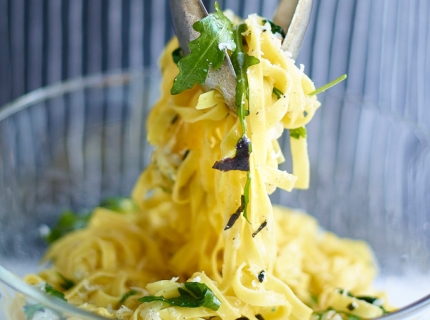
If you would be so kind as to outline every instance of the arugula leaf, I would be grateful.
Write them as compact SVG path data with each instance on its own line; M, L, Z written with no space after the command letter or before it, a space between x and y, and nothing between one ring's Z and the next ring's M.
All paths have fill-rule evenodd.
M39 304L29 305L25 305L23 308L23 310L26 316L26 320L30 320L33 319L33 318L37 311L38 312L43 312L45 311L44 307L45 308L43 304L37 303Z
M327 84L309 93L308 92L308 96L312 96L323 92L327 90L332 87L341 82L347 78L347 75L345 74L341 76Z
M242 139L247 138L246 133L246 122L245 117L249 114L249 110L245 110L245 99L249 101L249 88L247 74L247 68L260 62L257 58L250 56L244 52L242 37L242 33L247 30L246 24L239 24L235 29L235 36L234 38L236 46L236 50L232 53L231 59L237 78L236 92L235 99L235 103L237 110L238 116L240 120L242 129ZM249 201L249 193L251 176L249 170L249 155L252 151L252 145L249 140L248 153L248 166L247 179L244 190L243 196L244 202L243 215L248 222L249 222L247 215L247 209Z
M247 212L248 214L248 209L247 211L250 195L249 197L250 191L251 176L249 170L247 173L247 180L245 185L243 194L245 203L243 213L243 215L248 222L249 222Z
M88 223L91 217L91 213L77 214L70 210L65 210L62 214L59 219L56 226L52 228L48 234L44 237L46 241L50 244L72 231L84 228Z
M297 139L302 138L306 138L307 134L307 131L305 127L303 127L305 126L294 129L290 129L290 137Z
M341 294L345 294L350 297L357 298L355 299L361 300L376 306L380 308L383 312L385 314L391 313L390 312L386 310L382 304L380 299L376 297L370 296L354 296L353 294L346 290L342 289L338 289L339 293Z
M76 213L71 210L65 210L61 215L56 225L51 229L49 233L44 236L44 239L50 244L51 244L62 237L71 232L86 227L92 215L92 211L88 211L80 213ZM120 213L136 212L140 209L133 199L124 197L110 197L101 202L99 206Z
M270 24L272 33L278 33L282 35L282 37L285 37L285 33L283 29L282 28L271 21L269 20L263 20L263 24L266 24L268 22Z
M212 168L223 171L239 170L240 171L249 171L249 164L250 146L251 142L250 139L245 136L241 137L236 145L236 153L234 157L230 158L225 158L221 160L215 162Z
M383 313L386 314L390 313L390 312L386 310L382 303L381 299L377 298L378 297L366 296L356 296L357 299L365 301L373 305L377 306L382 309Z
M267 220L265 220L252 235L253 238L262 230L267 226Z
M259 320L264 320L263 316L260 314L256 314L255 317ZM234 320L248 320L250 319L244 316L243 316L241 317L240 317Z
M183 57L182 49L180 47L176 49L172 52L172 58L175 64L177 65L180 59L184 58Z
M276 95L275 96L277 97L278 101L283 95L282 91L275 87L273 87L272 93Z
M176 123L176 122L179 118L179 115L177 114L172 118L171 123L172 125Z
M65 301L67 301L64 296L64 293L61 292L57 290L50 285L49 284L45 284L45 292L49 295L59 298Z
M184 161L187 157L189 154L190 150L189 149L185 151L183 157L182 156L182 161Z
M349 296L350 297L355 297L354 295L347 290L341 289L335 289L338 290L340 294Z
M200 32L200 36L196 39L188 43L190 53L178 61L179 75L175 78L171 90L171 94L175 95L193 87L196 83L203 85L206 79L210 66L213 70L217 70L222 65L226 53L225 49L235 51L235 44L232 35L232 31L233 27L231 22L223 13L220 9L217 3L215 3L215 11L193 25L194 30Z
M376 297L368 296L356 296L357 299L365 301L371 304L373 304L378 301L380 300Z
M114 211L118 213L123 213L136 212L140 209L139 208L137 204L133 199L124 197L109 197L100 203L100 207L101 207Z
M60 283L60 286L65 290L67 290L75 286L75 282L65 277L65 276L58 272L58 274L63 281L63 283Z
M236 222L240 215L243 211L245 206L245 199L243 195L241 197L241 204L237 210L236 211L236 212L231 215L227 224L224 229L224 231L230 229L234 224Z
M119 302L121 304L122 304L131 296L136 295L140 292L136 290L130 290L130 291L124 294Z
M247 74L246 74L248 67L259 63L260 62L256 57L250 56L246 53L244 51L242 39L242 33L247 30L246 24L240 24L234 29L235 35L234 40L236 49L233 53L231 57L232 64L236 74L237 80L235 99L235 105L237 109L238 116L241 122L242 128L242 134L246 136L246 126L245 119L246 115L245 104L245 100L249 100L249 88Z
M216 297L212 290L203 283L193 282L188 282L184 283L186 290L182 288L177 288L180 295L179 297L169 298L165 298L162 296L146 296L137 300L143 302L162 301L174 306L193 308L201 307L202 306L210 309L216 311L218 310L221 304L220 300Z
M46 308L43 304L40 303L32 305L28 305L28 304L23 307L23 310L26 316L26 320L32 320L37 312L41 312L45 314L40 318L45 320L45 316L49 316L44 312L48 312L52 310ZM53 313L57 315L59 320L66 320L66 319L60 312L56 311L52 311Z

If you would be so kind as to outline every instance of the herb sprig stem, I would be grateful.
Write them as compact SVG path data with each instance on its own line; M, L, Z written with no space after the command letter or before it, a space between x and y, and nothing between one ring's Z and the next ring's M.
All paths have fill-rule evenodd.
M247 134L246 116L250 111L245 109L245 105L246 101L249 101L249 87L247 75L247 71L248 67L260 63L258 59L245 53L242 39L242 35L247 29L247 25L243 23L235 27L234 34L234 40L236 45L236 49L233 53L231 57L232 62L237 78L236 92L235 103L239 120L241 124L242 132L242 137L238 140L244 139L248 139ZM249 196L251 177L250 171L247 171L247 178L243 193L244 202L243 211L243 215L248 222L248 210ZM252 151L252 144L249 139L248 154L248 158Z
M319 94L327 90L332 87L341 82L347 78L347 76L348 75L344 74L343 75L339 77L327 84L307 94L309 95L307 96L311 96Z

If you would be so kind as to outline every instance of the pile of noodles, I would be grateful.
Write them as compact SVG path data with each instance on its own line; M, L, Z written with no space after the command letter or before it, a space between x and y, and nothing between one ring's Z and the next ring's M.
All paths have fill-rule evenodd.
M313 83L280 47L281 40L259 16L252 15L245 21L249 29L244 36L246 52L261 62L248 68L249 95L247 123L248 133L253 148L250 157L250 195L247 220L241 215L230 229L224 231L227 221L240 205L247 177L244 171L223 172L212 168L215 162L235 155L235 146L242 133L237 115L228 109L221 94L216 91L205 92L198 86L173 97L169 92L178 71L170 53L180 45L175 38L169 42L161 58L162 83L161 96L151 112L147 122L149 142L155 147L150 165L143 171L135 186L132 197L139 205L139 211L120 214L104 208L96 208L88 227L69 234L55 242L48 250L45 259L53 261L53 266L37 275L28 275L25 280L32 285L47 283L63 293L69 303L112 319L236 319L242 317L250 319L310 319L313 311L331 308L351 312L347 307L353 299L336 289L343 288L357 295L376 294L371 286L376 270L372 254L366 243L341 238L320 230L315 219L301 212L272 205L269 196L277 187L290 191L293 187L306 188L310 179L306 137L291 137L291 155L293 159L293 174L280 170L277 166L285 160L277 140L284 130L302 127L311 119L319 104L315 96L307 95L315 89ZM193 308L172 306L160 301L140 303L137 299L147 295L175 297L185 281L201 282L207 285L222 303L217 311L203 307ZM355 306L354 314L364 317L381 315L381 308L361 301ZM61 286L61 275L77 283L65 291ZM272 93L274 87L284 94L279 98ZM123 296L132 290L134 294L123 300ZM264 222L264 228L255 233Z

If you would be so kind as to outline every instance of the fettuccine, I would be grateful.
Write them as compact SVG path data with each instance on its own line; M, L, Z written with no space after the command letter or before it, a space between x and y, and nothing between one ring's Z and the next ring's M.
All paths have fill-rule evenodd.
M249 113L246 117L247 136L252 144L248 172L236 170L223 171L212 168L217 161L235 156L242 131L238 116L227 107L222 95L216 89L206 92L198 85L177 95L170 95L170 88L179 71L170 54L179 46L177 39L170 40L160 60L162 75L161 96L148 117L148 140L155 147L151 162L138 179L131 197L138 205L138 212L117 213L105 208L96 208L86 228L68 234L51 245L44 259L53 261L53 267L35 275L28 275L25 280L35 286L45 283L62 292L69 303L112 319L253 319L323 319L327 312L351 314L364 318L382 315L383 309L356 296L383 296L373 290L371 284L376 273L376 266L371 250L364 242L338 238L334 235L320 230L316 220L302 212L272 205L269 196L277 187L289 191L295 188L307 188L309 184L309 166L306 135L290 136L293 173L277 168L285 159L278 141L285 129L292 130L304 129L320 105L315 95L309 95L315 88L313 83L280 47L281 40L260 17L251 14L246 21L247 30L243 35L245 52L260 61L248 68L249 99L245 102ZM206 304L190 307L165 302L187 290L186 281L206 285L215 305L212 309ZM242 198L249 187L247 217L243 216ZM68 278L75 284L66 290L60 285ZM143 297L159 297L148 302L138 301ZM278 97L273 91L282 92Z

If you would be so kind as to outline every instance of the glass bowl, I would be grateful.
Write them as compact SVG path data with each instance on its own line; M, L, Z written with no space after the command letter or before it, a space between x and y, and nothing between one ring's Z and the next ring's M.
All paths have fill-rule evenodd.
M129 195L137 177L149 161L150 149L145 138L145 121L149 110L159 95L159 76L156 71L121 71L74 79L32 92L0 109L0 319L23 319L23 308L35 306L50 319L104 319L47 296L19 279L26 274L40 270L39 260L47 246L40 235L45 225L53 226L64 209L80 210L93 207L109 196ZM364 99L343 93L338 95L329 93L321 94L322 106L308 128L311 169L311 187L308 191L278 192L271 196L274 202L305 210L316 217L324 228L340 235L369 241L378 260L380 272L375 286L387 291L391 303L401 310L387 316L383 319L430 319L430 133L395 113L367 103ZM288 138L282 145L288 151ZM287 162L285 168L290 168L292 164Z

